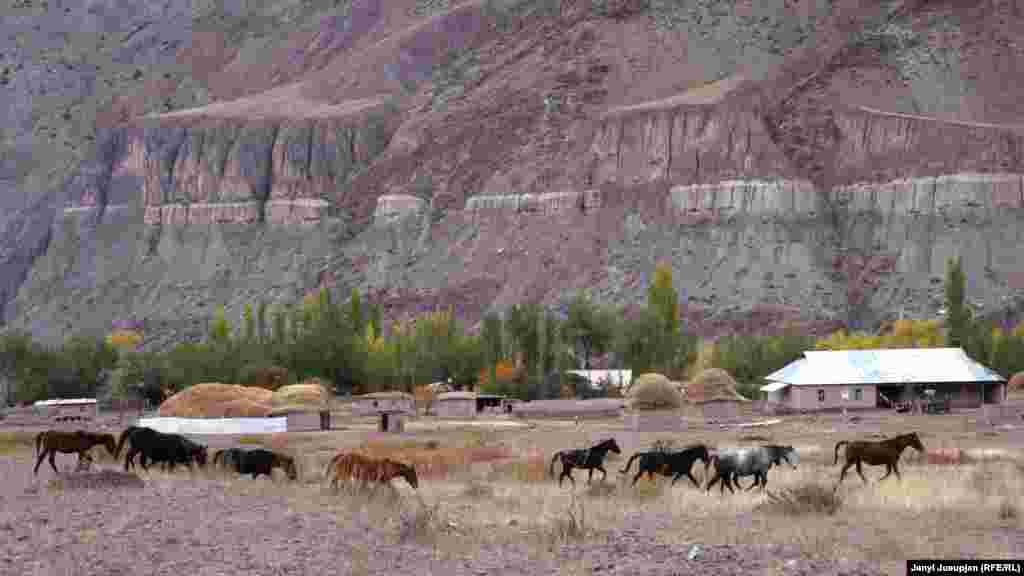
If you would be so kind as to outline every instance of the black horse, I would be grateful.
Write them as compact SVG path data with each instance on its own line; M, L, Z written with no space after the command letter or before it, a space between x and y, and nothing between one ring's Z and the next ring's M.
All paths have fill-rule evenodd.
M215 453L212 461L214 466L225 466L237 472L240 470L240 461L241 455L245 453L245 449L235 447L233 448L219 450Z
M123 446L126 441L129 446L125 459L125 470L128 471L134 464L134 458L136 454L140 454L141 464L144 470L148 470L148 461L155 463L164 463L165 469L173 470L176 464L183 464L190 467L195 462L201 467L205 467L207 460L207 450L205 446L196 443L178 434L165 434L149 428L132 426L124 431L119 442L119 447Z
M562 466L562 471L559 477L559 486L561 486L564 478L568 477L575 486L575 482L571 472L575 468L580 468L589 471L587 484L591 482L594 469L601 471L603 480L608 475L602 464L609 450L617 454L622 453L614 438L603 441L588 449L575 449L556 452L551 459L549 475L554 476L554 465L557 460L561 460Z
M715 476L706 484L708 492L717 481L721 480L720 492L724 492L724 488L729 488L730 492L735 492L732 483L742 489L738 481L738 477L754 475L754 483L746 489L748 491L759 485L764 489L767 483L767 472L772 465L781 465L783 460L795 468L798 462L798 456L793 446L767 445L753 447L746 447L719 451L711 458L716 470Z
M646 452L638 452L631 457L620 473L627 473L633 461L639 457L638 470L632 481L633 487L645 472L649 475L649 479L654 480L655 473L673 477L671 486L684 475L690 479L694 486L699 488L700 484L691 474L692 465L698 459L704 462L706 471L711 461L711 456L706 446L702 444L695 444L678 451L657 450Z
M235 455L235 468L241 475L251 474L253 479L262 474L272 478L272 469L276 467L282 468L290 480L297 480L297 471L293 457L262 449L254 449L252 450L239 450Z

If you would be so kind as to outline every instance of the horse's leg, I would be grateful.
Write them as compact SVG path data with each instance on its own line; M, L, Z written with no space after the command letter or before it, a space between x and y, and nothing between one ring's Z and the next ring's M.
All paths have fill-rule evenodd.
M607 473L603 466L599 465L597 468L601 471L602 475L601 481L604 482L606 481Z
M699 489L700 486L698 482L693 475L692 476L691 470L686 470L685 474L690 480L693 484L693 485Z
M591 484L593 473L595 468L591 467L593 468L589 468L587 484Z
M837 481L837 486L842 483L848 470L853 466L853 462L847 461L842 468L840 477L838 483Z
M752 490L759 485L760 481L759 474L755 472L753 482L750 487L744 490L746 491L750 491ZM741 487L737 478L737 485Z
M59 472L55 464L55 456L57 452L57 450L55 449L49 452L49 462L55 473L59 473Z
M893 468L891 464L887 463L886 462L887 472L879 479L879 483L887 477L891 475Z
M893 467L894 472L895 472L898 479L899 480L901 480L901 476L898 469L898 461L894 461L892 465Z
M42 461L46 458L47 454L47 450L48 449L44 448L38 457L34 470L34 475L37 475L39 466L41 465Z
M862 471L862 465L861 461L858 460L856 463L856 470L857 472L860 476L865 484L869 483Z
M636 487L635 486L639 479L645 472L645 470L641 469L640 469L633 479L632 486Z

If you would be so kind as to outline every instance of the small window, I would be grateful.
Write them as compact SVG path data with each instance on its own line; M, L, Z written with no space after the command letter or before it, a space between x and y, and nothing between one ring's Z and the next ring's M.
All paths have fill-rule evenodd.
M818 401L820 402L824 402L825 400L825 391L823 390L818 390Z
M862 389L858 388L857 387L854 391L854 400L858 401L862 400Z

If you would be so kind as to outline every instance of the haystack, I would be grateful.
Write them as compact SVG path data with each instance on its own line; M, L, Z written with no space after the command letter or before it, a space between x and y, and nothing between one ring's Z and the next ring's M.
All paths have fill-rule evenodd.
M648 373L640 376L634 381L627 394L630 407L635 410L677 410L683 405L682 396L673 382L663 375L655 373Z
M320 412L329 410L329 394L325 385L317 379L311 379L298 384L282 387L275 392L271 400L272 411L271 415L284 415L296 412Z
M256 417L269 415L271 408L271 400L273 395L271 391L259 388L217 383L202 383L190 387L172 396L162 403L158 411L160 416L169 417L205 417L209 418L226 417Z
M313 381L283 387L274 392L270 404L276 408L288 405L299 405L314 409L327 409L329 395L326 388L317 381Z
M742 402L751 402L748 398L741 395L736 391L736 382L725 370L718 368L710 368L698 373L688 385L686 391L687 401L698 404L715 401L726 400Z

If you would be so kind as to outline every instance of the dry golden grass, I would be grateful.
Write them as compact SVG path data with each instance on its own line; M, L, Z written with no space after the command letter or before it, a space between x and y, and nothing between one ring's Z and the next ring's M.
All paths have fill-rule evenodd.
M287 498L296 510L333 510L341 524L360 511L370 511L400 541L430 543L442 556L471 553L477 543L528 542L544 555L568 540L600 537L602 531L622 525L628 516L647 513L658 526L651 529L652 538L667 542L722 544L776 543L796 545L817 558L871 558L899 571L907 557L1013 557L1015 539L999 535L1024 529L1024 468L1014 447L1020 442L1002 432L980 428L968 418L957 414L945 416L911 416L861 424L861 428L843 428L839 417L793 417L757 430L690 430L683 435L626 432L619 421L593 421L571 426L539 421L530 429L490 430L437 430L385 440L373 433L355 430L254 436L248 440L297 456L302 481L298 487L276 471L274 482L254 481L208 471L194 474L224 482L229 489L255 494L273 494ZM631 453L671 439L673 446L702 442L718 447L768 441L796 446L801 458L797 468L775 467L769 473L768 493L743 491L735 494L695 489L685 478L670 488L668 478L642 479L632 488L632 474L617 473ZM970 457L961 465L932 465L909 448L900 460L901 480L894 475L879 484L885 467L864 466L868 486L851 469L839 491L833 491L841 466L833 465L835 441L888 435L917 430L928 450L962 448ZM323 469L332 456L343 449L407 461L417 467L421 485L415 491L400 480L371 491L331 491L323 482ZM623 448L623 455L609 454L607 481L586 485L586 473L575 470L576 487L567 482L561 489L549 474L550 458L556 450L588 446L613 435ZM31 449L31 435L0 434L0 445ZM142 476L188 480L189 474L152 471ZM703 486L707 479L699 462L692 471ZM99 448L93 452L98 461L107 456ZM744 489L753 480L742 478Z
M5 431L0 433L0 454L7 454L27 449L34 450L34 444L35 432Z

